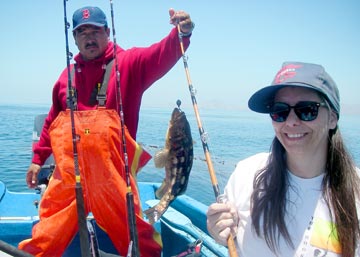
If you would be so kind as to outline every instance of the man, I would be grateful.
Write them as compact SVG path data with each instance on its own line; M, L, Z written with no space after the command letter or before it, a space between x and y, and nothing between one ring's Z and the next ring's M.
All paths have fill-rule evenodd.
M127 225L126 214L126 190L124 164L121 149L119 106L115 67L113 60L114 52L114 43L109 40L110 32L105 14L97 7L88 7L79 8L73 15L73 36L80 53L74 58L76 63L70 67L72 74L71 79L76 92L76 116L77 134L82 133L84 125L89 133L79 135L79 161L86 212L92 212L98 223L108 233L119 253L125 256L129 239L121 233ZM68 72L65 68L53 89L52 105L45 122L39 141L34 148L34 155L26 176L27 185L31 188L37 187L37 176L46 159L53 153L56 164L56 169L42 200L40 211L40 222L34 227L32 238L19 243L19 248L29 252L36 256L61 256L77 230L77 218L74 185L75 181L69 117L68 102ZM124 115L126 143L128 147L129 162L133 176L151 157L135 142L141 99L145 90L169 71L182 55L180 47L177 28L173 28L169 35L157 43L145 48L133 48L125 50L116 45L116 58L120 75L121 98ZM148 223L142 220L138 192L134 191L134 197L141 256L161 256L161 243L153 229ZM194 27L189 15L182 11L176 12L170 8L170 23L174 25L179 24L185 48L189 46L189 38ZM107 88L104 108L100 108L99 95L103 87ZM132 188L136 188L136 181L131 179ZM66 231L62 228L66 223Z

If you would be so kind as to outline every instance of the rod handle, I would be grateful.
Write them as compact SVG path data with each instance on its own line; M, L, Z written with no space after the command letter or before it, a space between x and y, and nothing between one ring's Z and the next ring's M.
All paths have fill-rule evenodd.
M231 257L235 257L239 256L237 254L234 238L232 234L230 234L229 239L228 237L227 243L229 255Z

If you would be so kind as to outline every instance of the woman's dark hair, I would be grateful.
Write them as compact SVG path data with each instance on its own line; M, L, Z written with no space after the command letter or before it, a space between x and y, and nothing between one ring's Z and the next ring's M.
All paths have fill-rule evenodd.
M355 254L356 245L360 238L360 230L356 207L356 200L360 200L360 181L353 161L344 144L342 137L338 128L333 129L329 133L326 173L322 183L322 193L325 200L330 211L331 217L335 221L338 239L340 243L343 257L353 257ZM269 248L275 253L279 250L278 241L281 235L289 245L294 248L294 246L284 220L286 209L286 193L288 189L288 182L285 149L275 136L271 148L271 152L268 165L263 169L258 171L255 177L253 185L254 189L251 198L251 215L253 227L257 235L264 238Z

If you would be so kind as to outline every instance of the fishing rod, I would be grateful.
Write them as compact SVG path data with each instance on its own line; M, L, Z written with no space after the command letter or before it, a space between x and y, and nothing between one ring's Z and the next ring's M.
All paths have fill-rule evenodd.
M120 73L118 67L118 62L116 52L117 45L116 42L116 37L114 21L113 1L110 0L111 18L112 24L113 44L114 46L113 53L115 61L116 83L117 89L116 99L118 103L118 112L120 117L122 137L122 142L124 158L125 168L125 172L127 191L126 198L127 202L128 218L130 242L129 245L129 252L131 252L131 255L127 254L127 256L136 257L140 256L137 230L136 223L136 218L134 202L134 196L132 191L128 161L125 133L125 126L123 108L121 93L120 84Z
M2 251L7 254L14 257L34 257L34 256L24 251L20 250L17 248L1 240L0 241L0 251Z
M90 247L88 234L86 220L85 208L84 203L83 192L81 184L81 179L79 167L77 147L77 142L79 139L76 133L75 128L74 111L76 108L76 97L75 90L71 85L70 62L71 57L72 59L72 54L69 50L68 35L68 30L70 26L69 22L67 21L66 2L68 0L63 0L64 12L65 35L66 51L66 59L67 67L68 83L68 87L69 95L67 100L68 108L70 107L71 126L72 134L73 151L74 161L75 175L76 183L75 185L76 201L80 239L81 257L90 257Z
M198 109L197 100L196 101L195 91L194 87L193 87L187 62L187 58L185 55L183 40L183 34L181 31L179 21L177 27L182 57L183 61L189 90L191 97L193 107L195 114L198 127L203 148L208 169L216 200L220 203L221 197L220 192L215 172L211 158L208 144L207 143L207 134L203 128L201 120ZM237 257L236 246L232 235L231 233L227 241L228 249L230 257Z

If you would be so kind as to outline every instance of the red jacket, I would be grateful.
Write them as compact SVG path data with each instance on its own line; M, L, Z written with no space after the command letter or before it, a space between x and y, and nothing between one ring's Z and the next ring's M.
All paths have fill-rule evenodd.
M176 63L182 55L177 30L175 27L167 37L149 47L135 47L127 50L117 47L117 53L118 67L120 74L121 93L125 123L132 137L136 139L140 107L143 93L148 88L156 81L166 74ZM103 65L108 63L113 57L113 43L109 42L108 46L103 56L95 60L85 62L79 53L75 58L77 66L74 83L77 93L78 110L95 109L97 105L91 105L89 102L91 94L97 84L102 82L104 72ZM53 87L52 105L47 117L38 143L34 145L34 153L32 162L42 166L52 152L48 130L50 125L60 112L67 108L66 102L67 94L67 69L66 67ZM118 104L116 100L116 83L115 64L114 62L108 85L106 105L107 108L118 109ZM185 49L189 46L190 40L186 36L183 40Z

